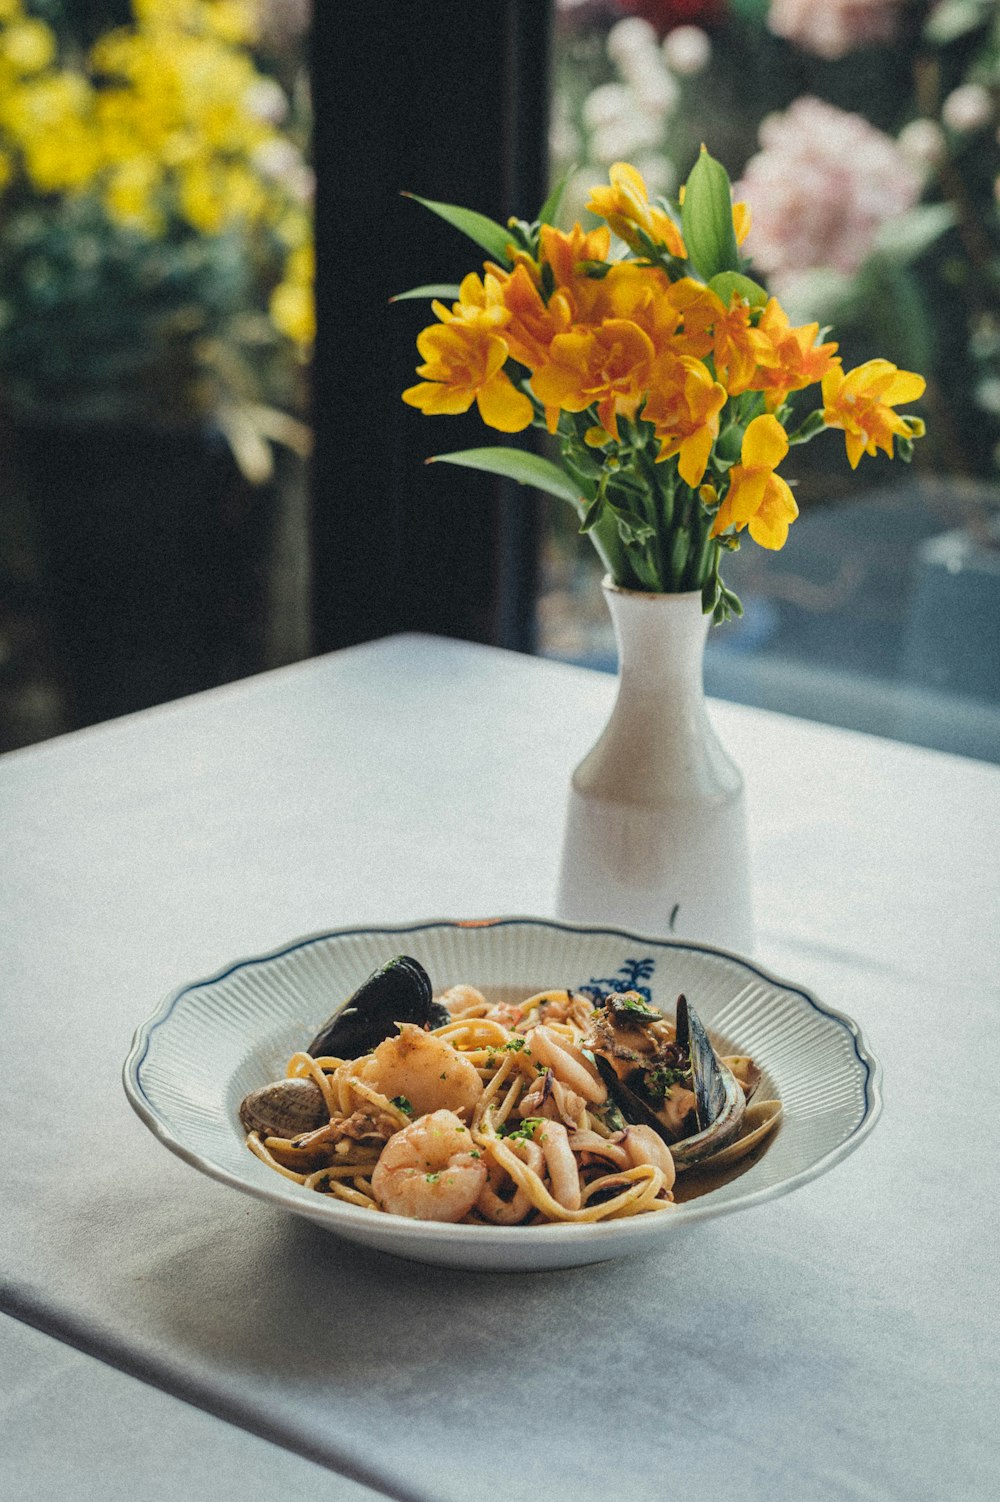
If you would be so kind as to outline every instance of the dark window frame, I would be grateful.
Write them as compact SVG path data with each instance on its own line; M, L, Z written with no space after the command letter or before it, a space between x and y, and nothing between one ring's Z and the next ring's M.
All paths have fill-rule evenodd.
M534 213L546 192L551 0L502 0L476 5L465 0L399 1L391 6L320 3L316 7L310 48L315 125L318 332L313 377L315 443L311 529L313 648L321 652L400 631L427 631L529 651L533 648L539 526L537 497L515 485L473 471L423 464L431 454L504 441L484 428L477 416L429 419L402 404L399 393L415 380L415 334L433 318L425 302L388 303L393 294L424 283L459 280L466 270L480 268L484 253L446 224L400 195L406 191L479 209L499 221Z

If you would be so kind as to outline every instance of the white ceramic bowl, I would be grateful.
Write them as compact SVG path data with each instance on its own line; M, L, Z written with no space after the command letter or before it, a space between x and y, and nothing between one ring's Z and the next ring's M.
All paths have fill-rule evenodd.
M646 938L626 932L525 917L468 922L441 920L331 932L301 939L272 954L238 961L210 979L192 982L171 993L138 1030L124 1069L124 1088L134 1108L160 1141L194 1167L244 1192L309 1218L341 1237L418 1261L483 1270L527 1270L577 1265L641 1252L706 1219L756 1205L805 1183L846 1157L872 1128L880 1110L879 1069L852 1021L797 986L775 979L747 960L707 946ZM780 1098L784 1117L770 1143L741 1173L671 1211L596 1224L489 1227L422 1222L365 1210L304 1189L274 1172L249 1153L237 1107L247 1092L282 1075L289 1056L305 1044L338 1003L382 963L403 952L423 963L437 992L462 981L519 999L547 987L618 989L637 981L670 1017L682 990L726 1052L750 1054L764 1072L757 1099Z

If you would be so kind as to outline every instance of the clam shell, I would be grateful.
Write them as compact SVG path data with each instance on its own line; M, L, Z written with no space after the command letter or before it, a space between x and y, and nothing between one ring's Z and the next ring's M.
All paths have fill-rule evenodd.
M701 1160L697 1166L712 1170L730 1166L750 1154L779 1124L783 1111L781 1101L769 1100L754 1103L746 1108L737 1137L717 1152Z
M240 1120L247 1132L257 1131L261 1137L293 1138L324 1125L330 1117L321 1090L310 1077L283 1079L261 1087L247 1095L239 1107Z

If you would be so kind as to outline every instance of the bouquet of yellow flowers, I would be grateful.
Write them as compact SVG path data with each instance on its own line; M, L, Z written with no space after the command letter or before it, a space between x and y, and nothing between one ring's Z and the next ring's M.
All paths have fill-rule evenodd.
M734 202L726 169L703 148L675 205L650 200L641 174L625 162L611 166L608 185L593 187L587 209L604 221L597 229L556 229L560 189L555 189L534 223L511 219L505 228L473 210L418 199L481 246L492 258L455 287L420 287L402 297L430 297L438 321L418 335L420 382L402 393L404 401L430 415L466 412L474 401L486 426L508 434L541 427L558 447L559 463L508 445L437 455L437 459L506 476L569 501L617 586L651 592L701 591L704 611L719 622L741 612L740 602L719 576L721 554L738 547L744 530L763 548L780 549L798 512L791 485L776 472L790 448L831 427L843 431L850 465L879 449L908 461L925 424L895 409L922 396L925 380L878 358L845 373L834 342L825 342L816 323L794 328L781 306L752 277L739 249L750 227L747 206ZM791 396L819 385L822 403L796 417Z
M0 397L16 415L43 416L55 410L76 419L213 415L240 431L250 413L266 431L286 429L261 399L292 405L313 334L311 177L285 88L258 65L259 7L250 0L129 0L129 20L98 35L88 47L58 6L43 20L38 0L0 0Z

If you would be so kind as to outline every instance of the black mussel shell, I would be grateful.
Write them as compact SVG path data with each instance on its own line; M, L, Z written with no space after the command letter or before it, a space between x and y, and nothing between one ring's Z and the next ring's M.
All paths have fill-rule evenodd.
M307 1051L314 1056L331 1055L342 1058L353 1058L370 1051L385 1039L398 1033L399 1023L412 1023L422 1027L439 1027L449 1020L449 1013L442 1004L433 1000L431 982L424 968L413 958L401 954L371 974L353 995L337 1008L308 1046Z
M690 1059L699 1130L704 1131L721 1115L727 1100L726 1084L716 1055L703 1024L682 993L678 998L676 1016L677 1042L687 1049Z
M595 1052L595 1062L611 1096L628 1123L649 1125L670 1144L704 1131L720 1117L726 1107L728 1097L725 1081L716 1055L703 1024L682 993L678 998L676 1013L676 1046L681 1052L681 1067L687 1067L685 1057L690 1061L695 1110L688 1118L680 1138L667 1127L656 1111L659 1101L655 1088L656 1063L647 1071L639 1063L622 1079L610 1061ZM605 1003L617 1027L639 1027L663 1015L648 1007L645 1019L637 1003L641 998L609 997Z

